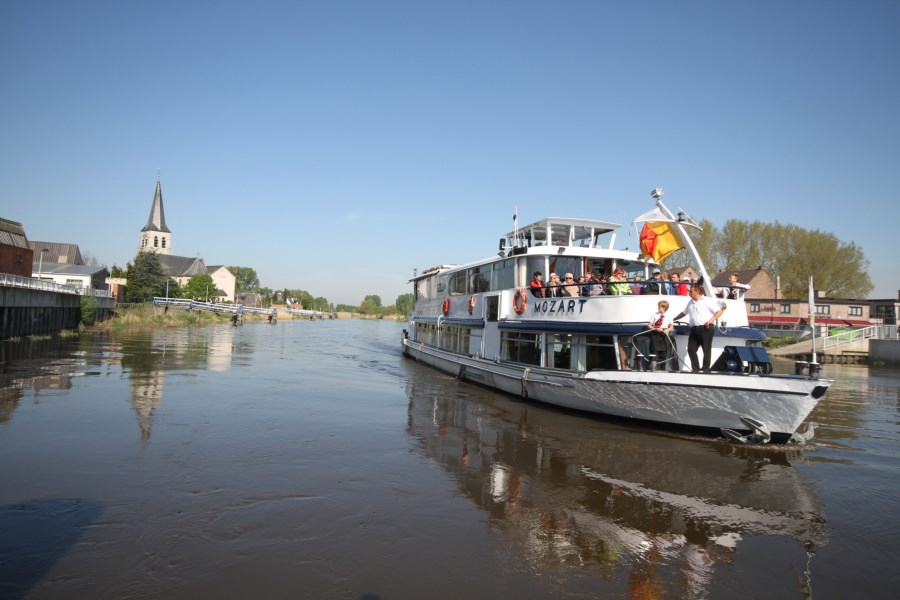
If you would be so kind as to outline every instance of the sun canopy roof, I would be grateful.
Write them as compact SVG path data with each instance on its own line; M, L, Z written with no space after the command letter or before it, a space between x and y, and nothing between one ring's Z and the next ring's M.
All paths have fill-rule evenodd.
M529 240L534 244L541 243L548 245L563 246L582 241L590 242L600 235L614 231L623 225L608 222L582 219L550 217L519 228L518 232L514 231L505 234L508 241L513 242L517 239L524 239Z

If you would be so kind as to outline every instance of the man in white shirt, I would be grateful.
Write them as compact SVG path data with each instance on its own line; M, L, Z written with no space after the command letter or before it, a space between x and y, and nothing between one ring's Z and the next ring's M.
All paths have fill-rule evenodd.
M677 321L686 315L689 317L689 324L691 328L688 341L688 352L693 372L700 372L700 366L697 352L698 346L703 348L703 372L708 373L710 369L712 340L714 335L713 324L725 311L715 299L705 296L702 285L696 284L691 286L689 294L691 298L684 310L673 321Z

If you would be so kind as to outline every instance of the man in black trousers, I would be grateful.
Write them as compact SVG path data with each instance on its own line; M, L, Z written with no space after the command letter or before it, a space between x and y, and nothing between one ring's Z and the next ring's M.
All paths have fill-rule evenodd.
M703 351L703 372L707 374L710 370L712 341L714 333L713 326L714 322L723 314L724 310L715 299L705 296L702 284L693 284L689 293L691 299L683 310L673 321L677 321L686 315L689 317L690 333L688 341L688 352L693 372L700 372L700 367L697 353L698 345Z

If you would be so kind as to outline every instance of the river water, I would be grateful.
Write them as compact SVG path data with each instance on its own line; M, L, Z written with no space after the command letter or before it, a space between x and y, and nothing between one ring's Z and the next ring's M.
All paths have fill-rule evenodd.
M0 598L324 598L369 600L516 598L892 598L900 582L900 462L898 458L900 375L895 371L828 365L823 374L836 382L811 419L819 423L815 439L803 447L737 447L720 440L656 431L537 405L463 383L400 356L401 323L343 320L151 330L0 345Z

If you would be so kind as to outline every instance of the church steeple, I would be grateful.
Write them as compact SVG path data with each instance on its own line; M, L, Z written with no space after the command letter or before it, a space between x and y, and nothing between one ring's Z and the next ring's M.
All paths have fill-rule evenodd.
M138 250L148 252L170 255L172 254L171 239L171 231L166 225L160 179L158 175L154 197L147 223L141 230L140 241Z

